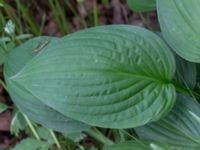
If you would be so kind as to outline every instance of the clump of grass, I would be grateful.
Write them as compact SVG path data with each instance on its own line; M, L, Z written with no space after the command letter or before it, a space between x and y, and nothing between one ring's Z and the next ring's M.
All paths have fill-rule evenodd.
M64 9L62 8L60 2L57 0L49 0L49 4L52 11L53 17L54 15L54 18L58 25L61 32L65 34L69 33L69 27L67 19L65 13Z

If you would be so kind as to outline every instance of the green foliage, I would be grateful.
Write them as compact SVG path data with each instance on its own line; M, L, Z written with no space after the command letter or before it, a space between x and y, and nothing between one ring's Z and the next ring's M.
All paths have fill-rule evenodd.
M176 150L173 146L169 145L162 144L154 142L146 141L128 141L120 143L110 146L106 146L105 145L104 150Z
M197 73L196 64L191 62L189 62L176 55L176 68L177 66L175 77L175 82L176 80L179 84L183 84L182 85L187 87L188 88L193 89L195 87L197 78Z
M27 124L23 116L19 110L15 109L13 113L11 124L10 130L12 134L15 134L13 135L18 136L20 131L24 130L26 128Z
M194 114L199 117L200 115L200 106L193 98L186 96L182 95L178 95L177 98L177 102L175 106L168 116L161 120L157 122L149 124L143 127L136 128L137 133L141 139L149 140L158 141L164 144L168 144L173 145L179 148L187 150L198 150L200 147L200 122L191 114Z
M156 10L156 0L127 0L127 1L129 8L133 10L133 11L140 12L144 12L149 11Z
M198 0L190 0L192 1L184 0L157 0L157 9L162 33L165 39L168 43L175 51L176 53L185 59L189 61L196 62L200 63L200 53L199 49L200 45L199 41L200 39L200 33L199 28L200 24L199 15L199 9L200 1Z
M0 113L4 112L7 108L8 108L6 104L2 103L0 103Z
M98 141L98 148L108 150L177 150L200 150L200 96L198 87L199 83L197 66L200 61L199 29L200 23L198 17L200 0L194 0L127 0L129 6L133 11L144 12L157 9L161 31L162 38L151 31L138 27L127 25L117 25L101 26L83 30L60 38L41 36L33 38L23 43L22 39L28 38L32 35L23 34L15 37L15 25L17 33L21 30L9 11L10 7L1 0L5 12L14 23L12 33L5 27L4 31L9 35L0 39L0 65L3 65L3 70L6 86L1 82L10 95L12 100L20 111L14 111L11 127L11 133L18 136L21 130L31 129L36 139L30 138L25 139L16 146L13 150L34 149L48 150L54 143L61 150L59 140L65 137L67 149L85 149L80 143L89 136ZM48 0L59 27L63 33L69 33L65 14L60 2L55 0ZM41 34L38 25L28 16L28 10L21 1L17 0L16 2L25 22L31 26L33 33ZM93 12L94 25L98 25L99 20L97 9L97 3L94 3ZM70 1L64 1L70 9L77 17L76 11ZM54 133L51 129L64 133L61 137ZM6 105L1 104L0 113L7 109ZM5 25L5 21L0 13L1 23ZM95 144L89 149L97 149ZM39 124L34 124L27 117L32 120ZM80 21L86 27L85 21ZM170 51L175 50L177 55Z
M1 66L4 62L6 58L6 52L3 44L0 44L0 64Z
M74 142L79 142L85 138L86 136L87 135L81 132L73 132L75 133L71 133L67 134L69 133L64 133L63 136L73 141Z
M13 84L8 81L8 77L9 78L18 72L35 56L39 54L42 50L46 46L49 46L51 41L53 41L56 43L59 39L55 38L45 37L38 37L28 41L24 44L16 48L9 54L7 63L5 63L4 67L4 71L7 82L8 89L12 99L22 112L26 113L27 115L37 122L38 122L45 126L61 132L73 132L78 130L79 131L84 129L88 127L82 123L80 123L69 118L63 115L50 107L49 107L40 101L37 97L37 96L32 95L32 93L26 90L19 85L17 84ZM48 41L47 45L42 44L47 43L45 42Z
M11 95L19 107L29 108L29 117L30 115L30 108L27 106L34 103L40 103L40 106L47 107L40 112L40 118L42 113L47 112L47 108L54 109L56 112L61 113L68 117L78 120L91 125L109 128L127 128L140 126L152 121L159 119L168 113L171 109L175 100L175 91L174 86L170 83L175 71L175 64L173 55L161 39L156 35L151 32L141 28L122 25L114 26L99 27L90 29L70 35L59 40L55 40L49 44L35 56L33 55L34 51L29 52L33 58L27 57L23 59L20 54L19 50L27 49L30 43L36 45L33 40L27 42L15 50L15 53L11 53L5 65L5 76ZM11 66L12 64L16 66L16 62L10 63L15 59L21 59L24 65L26 60L31 60L25 65L18 67ZM25 96L30 97L34 97L34 101L25 103L21 100ZM13 74L9 74L9 68L19 68ZM16 93L21 97L21 99L17 99ZM35 116L34 120L39 120L38 117ZM48 114L54 112L50 109ZM16 92L17 88L20 91Z
M69 31L68 32L69 28L68 30L68 24L65 13L62 7L61 6L60 2L57 0L48 0L49 3L53 14L57 23L58 23L60 30L64 33L68 33Z
M6 54L5 53L5 52L1 46L0 48L0 65L2 65L4 63Z
M53 139L51 134L48 129L47 129L43 127L39 127L38 129L37 127L37 132L39 136L42 140L47 141L50 145L55 144L55 143L54 139Z
M50 147L50 145L46 142L36 140L32 138L28 138L23 140L13 148L10 150L48 150Z

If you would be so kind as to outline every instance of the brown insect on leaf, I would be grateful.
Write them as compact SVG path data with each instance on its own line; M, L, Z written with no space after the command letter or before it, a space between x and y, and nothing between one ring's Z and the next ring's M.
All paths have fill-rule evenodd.
M42 43L38 44L38 46L32 49L33 52L37 52L41 51L44 47L46 47L49 42L47 39L46 41L45 41Z

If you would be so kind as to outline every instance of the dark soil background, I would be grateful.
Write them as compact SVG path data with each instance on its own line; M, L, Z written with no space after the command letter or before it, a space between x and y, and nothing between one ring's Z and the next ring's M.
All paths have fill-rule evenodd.
M61 28L53 13L48 0L21 0L25 7L27 8L30 18L37 28L43 29L40 34L42 35L59 36L59 37L82 29L90 27L95 26L93 13L94 7L93 9L95 3L96 5L98 17L98 25L119 24L127 24L141 26L148 28L152 30L159 30L156 12L140 13L134 12L128 8L127 4L125 0L113 0L107 1L97 0L99 1L91 0L86 0L79 4L76 0L70 0L70 3L76 13L76 16L66 3L62 0L58 0L64 12L65 17L67 26L67 30L61 30ZM10 125L12 117L12 109L13 105L12 101L4 89L0 85L0 103L4 103L10 106L10 108L2 113L0 113L0 149L6 149L9 147L14 145L27 136L27 135L22 132L18 138L10 134ZM23 33L30 33L34 35L39 34L34 31L23 17L23 12L19 12L15 0L5 0L5 3L9 6L9 10L16 22L15 22L19 29L15 31L17 35ZM0 13L7 22L10 18L4 9L0 7ZM88 145L95 145L95 141L88 137L88 138L83 141L83 144ZM3 29L3 25L1 23L0 34L5 36ZM3 79L2 66L0 68L0 78ZM43 28L40 28L42 25L43 24Z

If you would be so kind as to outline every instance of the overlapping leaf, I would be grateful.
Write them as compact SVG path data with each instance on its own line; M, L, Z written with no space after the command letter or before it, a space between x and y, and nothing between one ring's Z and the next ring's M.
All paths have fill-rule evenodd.
M8 89L14 103L18 106L21 111L25 113L32 119L47 127L51 128L58 131L65 132L70 132L79 131L87 128L87 126L82 123L73 120L61 114L43 103L34 95L29 91L28 91L22 87L18 84L13 84L13 83L9 81L9 77L14 75L18 72L35 56L44 48L47 46L42 43L46 43L50 45L50 43L55 42L59 39L47 37L38 37L28 41L22 45L13 50L12 51L9 55L4 67L5 78L6 78ZM48 41L49 43L45 42Z
M135 11L142 12L151 11L156 9L156 0L127 0L128 5L131 9Z
M173 55L159 37L151 32L141 28L124 25L105 26L88 29L65 37L55 44L52 44L43 50L36 56L24 67L12 76L7 79L10 85L19 87L15 94L21 93L25 90L32 94L33 98L38 99L46 105L59 112L69 117L95 126L115 128L126 128L140 126L149 122L159 119L168 113L171 109L175 100L175 92L174 87L170 82L173 77L175 70L175 64Z
M10 150L28 150L26 149L33 150L48 150L51 146L50 144L44 141L40 141L32 138L28 138L23 140L13 148Z
M4 112L8 107L6 104L2 103L0 103L0 113Z
M104 149L105 150L175 150L173 146L169 145L161 144L157 142L144 141L140 141L139 140L135 141L128 141L124 142L109 146L105 146Z
M160 142L164 144L168 144L173 145L180 149L191 150L196 150L200 149L200 122L191 114L195 114L196 116L200 116L200 106L193 98L184 96L183 95L179 95L175 107L169 115L165 118L157 122L149 124L143 127L136 128L136 131L140 138L147 140L159 141Z
M3 48L3 45L0 44L0 64L1 66L4 62L6 57L6 54Z
M200 1L198 0L157 0L157 9L159 18L159 22L161 27L162 33L164 37L169 44L177 53L179 55L185 59L189 61L196 62L200 62L200 32L199 28L200 24L199 16L200 12L199 5L200 7Z
M196 64L191 62L189 62L183 59L177 55L176 56L176 65L177 67L175 75L175 81L182 85L186 86L188 88L193 89L195 87L197 80L197 71Z
M27 126L27 122L26 122L24 117L20 111L16 109L14 109L13 112L12 119L10 127L10 130L11 134L16 135L14 136L19 136L20 131L24 130Z

